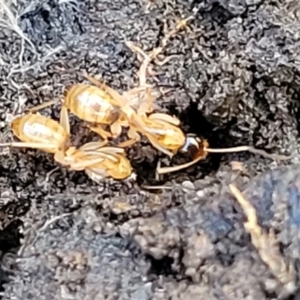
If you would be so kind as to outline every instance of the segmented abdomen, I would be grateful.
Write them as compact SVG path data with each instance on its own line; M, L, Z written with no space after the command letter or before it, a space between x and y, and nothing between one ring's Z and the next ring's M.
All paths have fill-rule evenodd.
M95 86L87 85L77 85L70 87L66 94L65 100L65 104L71 112L79 118L85 121L93 123L102 124L110 124L118 118L119 114L119 110L113 105L114 101L106 92Z
M45 151L53 153L55 152L55 149L47 150L47 145L51 144L55 144L59 145L67 136L67 134L62 126L57 122L51 119L44 116L33 114L35 115L26 115L15 119L12 123L12 129L14 133L21 141L31 143L41 143L45 144Z

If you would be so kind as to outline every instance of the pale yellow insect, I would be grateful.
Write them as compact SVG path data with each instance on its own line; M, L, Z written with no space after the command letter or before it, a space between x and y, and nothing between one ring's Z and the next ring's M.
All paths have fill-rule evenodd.
M130 163L126 158L124 149L115 147L104 147L105 142L97 142L87 143L78 149L69 145L70 131L67 109L64 106L61 111L60 119L59 123L47 117L37 114L30 113L23 116L19 117L12 121L11 127L14 134L22 141L2 144L0 146L20 147L38 149L54 154L55 161L67 167L72 170L85 171L90 178L98 182L105 177L112 177L115 179L124 179L128 177L132 174L132 169ZM36 110L36 107L30 111Z
M30 109L30 112L22 116L16 117L11 123L11 127L14 134L22 142L14 142L6 144L3 144L3 146L19 147L39 149L46 152L54 154L54 158L57 160L62 154L68 146L70 127L69 129L68 116L66 110L61 109L60 123L34 112L46 106L43 104L34 108Z
M145 114L138 114L131 106L124 96L120 94L114 89L90 76L85 74L84 76L99 87L103 87L108 95L116 101L122 109L122 114L118 122L118 126L123 127L128 127L128 134L129 140L124 142L119 145L121 147L127 147L140 140L140 134L145 135L153 146L162 152L171 157L185 144L185 135L178 126L180 124L180 120L176 118L163 113L153 113L148 116Z
M105 178L112 178L117 180L121 180L136 176L132 172L132 168L130 163L128 159L126 158L124 149L115 147L103 147L103 144L98 142L91 142L84 145L78 149L74 148L69 148L66 154L61 163L66 165L72 170L80 171L84 171L92 180L98 183Z

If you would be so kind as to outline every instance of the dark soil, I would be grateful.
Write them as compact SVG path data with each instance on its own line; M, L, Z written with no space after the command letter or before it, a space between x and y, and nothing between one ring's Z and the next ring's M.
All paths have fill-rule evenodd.
M117 182L109 180L97 185L82 172L72 172L55 163L52 156L39 151L24 149L13 149L8 153L3 150L0 157L0 275L2 300L55 299L138 299L248 299L300 299L299 285L300 239L300 193L299 142L300 38L300 2L296 0L281 1L243 0L206 0L200 1L172 0L144 0L38 1L20 0L17 7L8 5L18 19L18 24L32 44L25 41L11 28L7 16L3 17L8 27L0 30L0 116L1 142L6 142L12 138L7 117L23 103L20 110L54 99L60 100L66 86L84 81L78 71L85 71L91 75L101 75L115 90L124 91L138 85L137 73L140 64L136 54L126 47L125 40L132 41L147 51L159 46L167 31L175 26L179 20L194 15L187 28L173 37L159 59L174 56L163 65L152 64L158 80L157 86L171 88L168 93L157 98L157 110L175 115L180 118L184 132L193 133L209 141L211 148L224 148L248 144L271 153L293 154L295 158L281 163L249 153L213 154L189 169L155 178L155 169L159 160L166 164L171 163L144 140L127 151L138 177L136 182ZM268 263L251 241L250 234L244 229L245 213L228 189L230 183L237 185L257 211L259 224L265 232L274 234L277 243L270 245ZM79 119L71 116L72 133L82 142L92 139L81 130ZM42 113L58 120L59 105L44 109ZM151 191L144 186L158 186L163 187Z

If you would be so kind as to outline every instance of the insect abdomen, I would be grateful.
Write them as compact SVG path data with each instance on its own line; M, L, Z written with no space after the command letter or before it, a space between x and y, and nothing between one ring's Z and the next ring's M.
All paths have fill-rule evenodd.
M47 144L60 144L66 137L66 133L61 125L57 122L49 118L39 115L27 115L20 117L16 119L12 122L12 129L14 133L21 141L31 143L41 143L45 144L45 148L47 148Z
M110 124L112 115L114 114L116 109L111 103L113 100L110 96L99 88L94 86L86 85L76 85L71 87L66 94L65 104L72 113L81 119L88 122L102 124Z

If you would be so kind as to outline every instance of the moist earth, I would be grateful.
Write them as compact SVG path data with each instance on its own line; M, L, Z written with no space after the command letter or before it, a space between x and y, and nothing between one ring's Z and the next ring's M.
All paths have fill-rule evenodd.
M299 282L300 237L298 232L300 224L299 107L300 3L296 1L229 0L183 1L164 0L116 1L37 1L21 0L0 2L1 23L0 40L0 117L1 143L14 139L9 127L10 116L52 99L59 101L63 97L65 87L85 81L80 72L102 77L111 86L121 92L137 86L140 60L125 44L129 40L147 52L160 45L164 37L184 18L194 16L170 41L156 62L151 64L148 80L157 89L156 110L177 116L185 133L192 133L208 140L211 148L226 148L248 144L271 153L293 155L292 159L280 162L247 152L212 154L191 168L159 177L154 174L159 161L165 166L172 163L144 140L126 150L137 177L137 182L107 180L98 185L81 172L71 171L55 163L52 156L39 151L24 149L1 149L0 164L0 248L1 260L0 279L2 299L210 299L300 299ZM235 184L255 209L260 227L265 234L268 251L257 248L245 226L247 215L228 188L231 183ZM97 138L82 127L79 120L71 115L71 129L76 142L83 143ZM60 105L56 104L43 110L42 114L58 120ZM186 161L188 154L174 158L173 164Z

